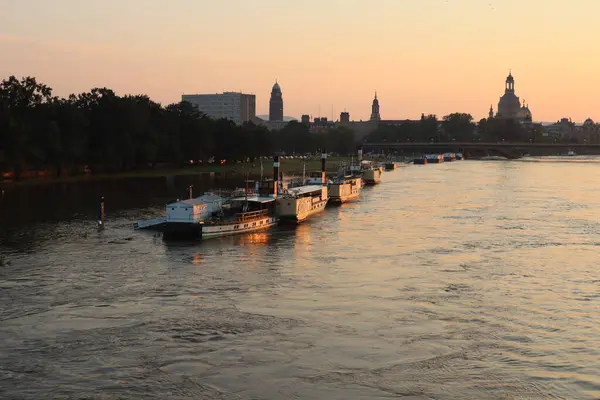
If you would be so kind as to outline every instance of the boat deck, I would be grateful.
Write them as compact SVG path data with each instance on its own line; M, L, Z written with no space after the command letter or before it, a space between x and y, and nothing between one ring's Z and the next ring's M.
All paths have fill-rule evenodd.
M304 185L306 186L301 186L293 188L288 189L288 194L291 195L298 196L302 196L322 191L324 187L323 185Z

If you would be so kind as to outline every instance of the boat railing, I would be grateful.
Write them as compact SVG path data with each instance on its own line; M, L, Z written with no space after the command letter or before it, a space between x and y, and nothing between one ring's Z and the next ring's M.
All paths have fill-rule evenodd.
M266 210L260 210L240 213L236 214L235 218L227 220L219 221L215 221L211 223L214 225L228 225L250 221L257 219L261 217L265 217L269 215L269 210L265 209Z

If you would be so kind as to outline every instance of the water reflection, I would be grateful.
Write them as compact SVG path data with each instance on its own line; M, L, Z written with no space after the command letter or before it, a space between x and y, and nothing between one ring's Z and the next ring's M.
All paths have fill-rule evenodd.
M205 257L201 254L198 253L193 255L192 264L195 265L201 265L203 262L204 258Z

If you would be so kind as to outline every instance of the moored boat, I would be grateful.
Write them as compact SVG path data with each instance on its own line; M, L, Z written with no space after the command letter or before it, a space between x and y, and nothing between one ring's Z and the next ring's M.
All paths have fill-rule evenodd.
M444 161L444 157L440 154L427 154L426 153L425 158L427 161L427 163L443 163Z
M445 153L444 152L443 157L444 162L449 162L456 161L456 154L454 153Z
M284 188L281 194L277 196L275 212L281 223L299 223L304 221L310 217L323 211L328 201L328 189L326 184L325 167L327 155L323 152L321 166L321 185L305 185L289 188Z
M225 236L245 233L268 229L276 225L278 220L274 213L275 199L271 197L254 196L250 197L241 197L231 199L230 207L224 209L202 224L202 228L200 238L204 240L214 238Z
M324 210L328 200L328 193L327 186L321 185L305 185L285 190L282 195L277 197L276 204L276 213L281 223L291 222L299 223L316 214Z
M328 185L329 204L340 204L358 199L362 188L362 179L360 176L350 175L342 175L333 179Z
M197 237L201 231L201 226L209 218L211 214L221 209L227 201L226 198L214 193L207 193L193 199L190 186L190 199L180 200L166 205L165 216L137 222L133 225L135 230L149 229L164 232L173 236L192 237Z
M147 227L162 231L164 239L178 239L203 240L224 236L262 230L276 225L278 221L274 213L275 198L268 196L248 196L225 199L204 195L200 197L181 201L167 205L167 215L163 223ZM212 198L214 203L209 203Z
M384 166L384 167L386 171L390 171L395 170L397 166L395 162L386 162Z
M369 161L362 161L361 165L362 169L362 178L365 185L372 185L377 184L381 182L383 172L383 168L379 166L376 166L373 162Z
M456 160L463 160L464 158L463 154L461 153L456 153Z
M424 165L428 164L428 159L424 156L420 157L422 158L417 158L413 159L413 164L420 165Z

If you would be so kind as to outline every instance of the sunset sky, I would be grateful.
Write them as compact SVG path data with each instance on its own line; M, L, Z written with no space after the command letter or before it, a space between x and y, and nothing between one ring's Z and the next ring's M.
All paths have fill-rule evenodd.
M0 0L0 77L32 75L55 89L57 95L86 91L94 87L108 87L120 94L145 94L164 104L179 101L182 93L245 92L257 95L257 114L267 114L270 89L277 78L283 90L285 115L297 117L304 113L327 116L347 110L353 120L368 119L373 95L377 89L383 119L418 118L422 112L442 116L455 111L471 113L476 119L486 116L491 103L495 110L510 68L515 78L516 94L528 102L535 121L554 121L564 116L580 122L589 116L600 123L600 0L177 0Z

